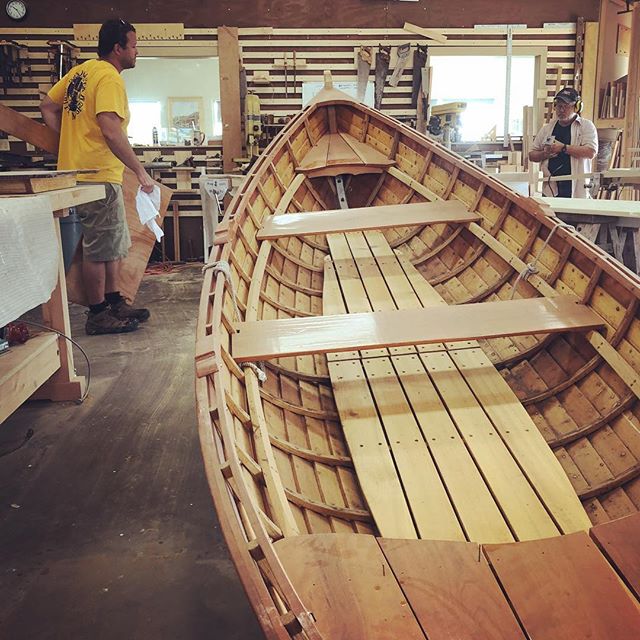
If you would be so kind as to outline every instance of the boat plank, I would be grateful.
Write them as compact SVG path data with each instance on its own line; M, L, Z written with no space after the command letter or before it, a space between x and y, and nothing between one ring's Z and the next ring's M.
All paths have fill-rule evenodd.
M557 529L533 488L514 459L456 367L450 353L441 352L420 355L422 361L468 448L515 536L519 540L529 540L558 534Z
M329 362L329 370L333 386L335 401L339 411L343 407L349 407L349 412L341 414L342 428L351 453L351 457L363 492L380 533L386 537L417 538L416 532L397 472L389 449L383 427L377 413L375 403L370 391L362 365L359 360Z
M240 361L251 361L311 353L324 353L443 342L452 342L503 336L551 333L599 328L603 321L590 308L560 296L552 299L546 298L522 299L422 309L414 309L304 318L256 321L239 323L233 338L233 357Z
M639 600L640 598L640 511L627 517L593 527L590 532L591 536L612 565L624 576L625 581Z
M569 535L515 544L484 546L484 552L529 637L539 640L556 640L560 638L589 638L593 640L631 640L640 637L640 610L617 576L585 532L578 532Z
M507 542L513 540L513 536L482 476L427 372L417 355L394 356L393 362L408 400L449 494L452 503L469 540L488 542Z
M400 226L428 225L444 223L465 223L477 221L481 218L476 214L468 212L463 204L457 201L413 203L401 205L385 205L370 207L355 208L347 210L332 210L320 212L308 212L268 218L257 236L259 240L271 240L283 237L336 233L388 228Z
M430 640L448 640L452 638L464 638L468 640L524 640L524 635L519 625L486 561L480 553L479 545L472 543L423 540L392 540L379 538L378 542L419 622Z
M410 406L405 397L396 372L390 358L373 358L363 360L363 367L389 444L408 503L420 537L424 538L448 540L465 540L465 536L442 481Z
M425 636L416 620L396 579L375 538L369 535L337 534L320 534L316 535L285 538L275 543L275 549L296 590L314 616L318 629L324 638L347 638L351 640L383 640L392 636L407 640L425 640Z
M493 366L487 366L489 359L480 349L468 349L452 352L451 357L518 463L563 533L586 530L590 527L590 521L562 468L529 415L518 400L503 378Z

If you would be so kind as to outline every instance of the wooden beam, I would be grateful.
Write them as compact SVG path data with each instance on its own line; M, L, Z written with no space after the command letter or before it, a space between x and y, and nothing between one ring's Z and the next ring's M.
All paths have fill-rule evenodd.
M633 154L631 149L637 146L637 142L639 138L640 116L640 67L637 63L640 58L640 3L636 2L633 6L631 29L631 48L629 54L629 63L625 112L625 122L623 135L622 158L622 167L631 167Z
M405 22L403 28L404 30L414 34L422 36L443 44L447 42L447 37L440 32L434 30L423 28L413 24Z
M588 307L566 297L540 298L458 305L433 308L336 315L240 323L232 339L232 356L238 361L255 361L313 353L325 353L459 341L515 335L523 335L594 329L604 326L603 320Z
M406 204L402 205L388 205L319 212L309 212L269 217L257 235L258 240L271 240L283 237L349 232L388 228L400 226L429 225L443 223L466 223L480 220L479 216L466 210L464 204L458 201L438 201Z
M577 198L546 198L535 198L535 199L551 208L556 214L570 214L596 216L612 216L628 218L640 218L640 202L636 201L612 200L596 200Z
M595 109L597 102L596 93L597 89L596 85L597 49L599 34L599 24L596 22L585 22L583 70L582 73L582 85L581 94L584 105L581 116L594 121L596 114Z
M236 165L233 159L242 156L241 116L240 97L240 51L238 39L238 28L222 26L218 28L219 67L221 104L221 113L223 124L223 172L228 173L235 169Z

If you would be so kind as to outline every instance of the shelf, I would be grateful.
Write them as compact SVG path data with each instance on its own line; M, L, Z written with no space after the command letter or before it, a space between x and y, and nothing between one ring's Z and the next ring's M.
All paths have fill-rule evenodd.
M4 420L35 392L61 367L57 335L53 333L47 333L30 338L25 344L12 347L9 351L0 355L0 423Z
M595 125L597 129L623 129L625 124L625 118L599 118L595 121Z

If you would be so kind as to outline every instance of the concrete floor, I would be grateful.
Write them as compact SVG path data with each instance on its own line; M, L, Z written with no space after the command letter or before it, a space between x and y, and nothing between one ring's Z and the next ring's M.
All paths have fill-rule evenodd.
M21 449L0 458L0 637L15 640L65 639L186 639L252 640L263 637L228 555L217 521L204 473L195 419L193 361L195 323L201 276L197 266L145 278L136 303L151 308L152 319L131 335L87 337L83 332L84 309L72 306L72 333L88 352L92 365L91 395L84 404L37 402L26 404L0 426L0 455L22 441L29 427L35 434ZM83 357L76 352L78 372L85 372Z

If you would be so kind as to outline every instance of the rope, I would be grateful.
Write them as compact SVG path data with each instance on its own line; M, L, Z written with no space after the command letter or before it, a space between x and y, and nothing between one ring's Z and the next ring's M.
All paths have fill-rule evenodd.
M204 265L202 269L203 275L207 270L212 269L215 274L222 273L230 289L234 310L235 319L240 322L240 312L237 303L235 286L232 277L230 265L227 261L221 260Z
M565 228L570 233L576 233L576 228L560 220L557 223L549 232L540 251L533 261L527 264L523 270L519 274L515 282L511 293L510 300L513 300L520 282L527 281L533 275L539 273L537 265L542 255L548 246L553 236L558 228Z
M252 362L244 362L241 364L241 368L248 368L252 370L256 375L260 383L265 383L267 379L267 375L266 373L260 364L258 365Z

